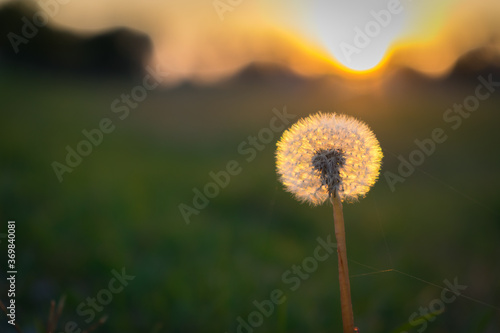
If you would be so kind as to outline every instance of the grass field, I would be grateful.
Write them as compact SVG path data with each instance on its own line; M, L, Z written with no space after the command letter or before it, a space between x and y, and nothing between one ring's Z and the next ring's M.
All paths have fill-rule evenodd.
M41 332L52 300L67 295L66 305L57 332L63 332L66 324L74 320L83 331L106 313L109 320L95 332L238 332L238 318L256 323L254 332L341 332L341 324L336 255L331 255L296 285L282 276L315 252L318 239L334 235L331 206L310 207L297 202L282 188L275 173L274 152L279 133L249 162L237 147L268 126L275 108L300 117L318 111L347 113L366 121L378 137L385 155L380 180L361 202L344 205L355 322L364 333L416 331L425 328L425 332L500 332L500 218L499 91L494 92L455 130L442 118L445 111L471 94L478 83L387 86L383 91L340 93L327 84L304 84L287 87L266 84L205 86L184 85L173 89L157 88L122 121L110 108L112 101L131 90L138 83L107 80L73 80L4 70L0 76L0 232L6 233L7 220L16 219L17 277L17 319L25 333ZM102 118L109 118L115 127L60 183L51 165L55 161L64 163L67 144L73 148L84 138L81 130L97 128ZM208 173L221 171L234 159L242 169L187 225L178 208L181 203L192 206L193 188L202 189L211 179ZM397 183L393 192L384 177L386 172L398 173L398 154L407 158L417 147L413 140L429 138L434 128L442 128L447 137L403 183ZM136 277L94 315L80 315L78 307L107 287L115 269ZM463 296L439 308L445 280L467 286ZM258 310L254 303L269 300L274 289L283 291L284 302L274 306L269 316L251 314ZM6 301L5 267L2 258L1 300ZM15 332L3 319L0 326L1 332ZM421 308L430 308L430 316L421 318ZM7 248L4 240L0 245L3 254Z

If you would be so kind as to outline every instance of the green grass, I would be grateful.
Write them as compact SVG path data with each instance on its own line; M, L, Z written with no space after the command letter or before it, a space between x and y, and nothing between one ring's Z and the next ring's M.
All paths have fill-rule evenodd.
M415 147L412 140L425 137L436 127L447 126L440 117L446 108L465 97L462 92L444 94L437 100L431 90L414 91L407 98L369 96L337 99L324 90L298 89L292 92L262 88L184 88L156 91L122 122L108 109L111 101L134 86L134 82L81 82L7 74L0 79L0 152L1 156L0 193L0 221L17 220L18 285L19 323L29 333L35 322L47 317L50 299L68 296L61 324L74 320L83 328L87 325L76 312L77 305L107 286L112 270L124 268L136 277L100 314L109 314L108 322L97 332L148 332L160 321L164 332L236 332L237 316L246 318L255 308L252 302L268 299L272 289L282 289L287 299L255 332L340 332L342 328L335 255L319 265L318 269L293 292L282 279L282 273L312 254L318 237L334 233L330 206L313 208L297 202L279 185L274 169L274 144L278 136L250 163L238 154L237 145L269 124L272 109L286 106L292 114L305 115L318 110L350 113L368 122L381 141L385 155L381 179L364 200L344 207L353 300L356 324L365 332L390 332L406 326L410 315L439 296L442 291L429 283L443 286L443 279L455 279L469 287L466 295L500 307L499 265L500 216L498 133L500 95L496 94L449 136L413 175L391 192L383 176L384 171L397 171L397 159L390 153L408 155ZM429 323L426 332L494 332L500 330L499 311L461 297ZM82 139L81 130L95 127L104 116L112 119L117 128L59 184L50 163L64 160L66 144L74 147ZM209 172L222 170L230 160L237 160L243 169L187 226L177 207L192 202L194 187L201 188L210 180ZM407 273L412 277L394 271L366 274L392 268Z

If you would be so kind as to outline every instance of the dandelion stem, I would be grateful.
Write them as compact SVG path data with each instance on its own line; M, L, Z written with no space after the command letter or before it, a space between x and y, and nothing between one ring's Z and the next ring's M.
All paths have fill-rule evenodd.
M336 190L331 197L331 199L333 206L333 212L338 258L339 281L340 287L341 309L342 314L343 328L344 333L354 333L355 331L353 314L351 297L350 286L346 248L346 243L344 222L342 204L340 197Z

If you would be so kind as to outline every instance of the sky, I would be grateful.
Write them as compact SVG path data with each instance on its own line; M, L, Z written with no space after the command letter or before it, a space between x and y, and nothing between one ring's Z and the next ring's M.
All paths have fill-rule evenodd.
M37 0L50 17L50 23L57 27L73 30L85 34L97 33L105 29L124 26L142 31L151 36L155 46L153 62L160 64L171 73L170 80L189 79L207 83L230 76L251 62L264 61L287 65L299 74L312 76L325 74L360 75L382 73L389 68L408 67L431 76L439 76L447 73L459 57L470 50L487 45L500 54L500 0L314 0L307 1L289 0L191 0L179 1L157 0Z

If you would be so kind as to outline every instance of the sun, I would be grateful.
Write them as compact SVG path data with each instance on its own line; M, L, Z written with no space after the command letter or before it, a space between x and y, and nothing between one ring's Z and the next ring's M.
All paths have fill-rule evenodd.
M307 18L305 24L306 28L327 53L339 63L342 67L351 72L369 72L381 67L387 58L390 50L394 44L400 37L405 28L406 20L409 10L405 10L402 4L397 5L381 0L375 0L360 6L359 1L347 2L320 0L314 0L308 5Z
M368 54L365 56L354 60L348 61L344 60L343 54L336 54L336 52L332 51L330 53L338 62L340 67L345 71L355 74L366 74L374 72L378 70L383 67L385 63L387 63L389 56L389 50L380 50L380 52Z
M381 71L382 69L386 67L390 60L392 55L395 51L396 47L394 46L386 50L380 55L365 59L354 62L346 63L341 62L335 54L331 53L330 54L334 59L337 66L345 72L351 74L355 76L364 75L371 75Z

